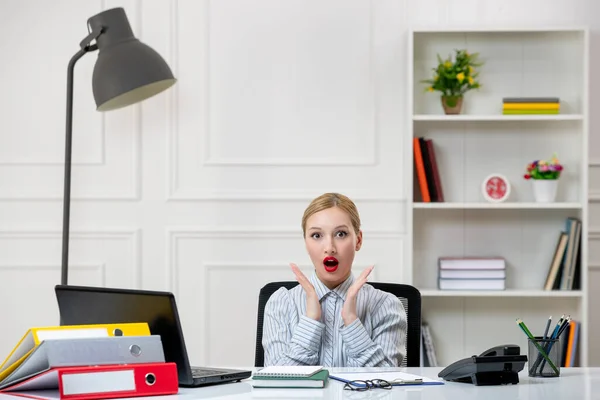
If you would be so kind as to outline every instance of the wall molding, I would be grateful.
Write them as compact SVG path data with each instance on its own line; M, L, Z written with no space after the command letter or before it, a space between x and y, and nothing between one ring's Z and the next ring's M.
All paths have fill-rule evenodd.
M61 264L31 264L15 263L7 264L5 263L0 265L0 272L5 271L19 271L26 270L27 272L36 271L51 271L56 272L57 276L60 276ZM78 263L76 264L69 264L69 270L98 271L99 271L101 279L100 286L106 286L106 263Z
M600 227L593 227L589 229L588 230L588 242L593 241L600 241ZM595 263L589 261L589 255L588 257L588 270L600 270L600 261L599 261Z
M208 288L209 280L209 273L216 270L251 271L274 271L281 270L282 266L287 265L289 261L283 261L279 263L274 262L266 263L255 263L251 262L237 263L202 263L200 267L202 271L202 290L204 303L203 312L203 316L208 316L211 308L211 299ZM203 317L203 332L204 336L203 345L203 354L205 358L204 362L209 364L212 362L208 358L210 354L211 347L210 342L210 325L208 319ZM378 276L376 268L369 277L373 280L378 281ZM361 270L367 268L369 265L358 265L353 265L353 269L357 269ZM301 269L308 270L313 266L298 264ZM288 280L294 280L292 277Z
M141 288L142 284L142 271L140 262L142 253L140 228L116 228L114 229L76 230L72 230L69 236L70 240L95 240L125 240L130 242L129 247L133 265L133 269L131 275L131 282L132 288ZM62 238L62 231L53 229L0 229L0 240L18 239L23 240L31 240L36 239L60 241ZM74 265L81 265L85 268L98 264L89 264L75 263ZM26 264L17 261L16 265L41 265L37 263ZM104 275L104 282L106 282L106 276ZM58 269L60 272L60 263ZM48 264L52 266L55 264Z
M588 201L593 203L600 202L600 189L594 189L590 188L588 191ZM599 168L600 166L600 158L593 158L589 160L588 165L588 169L593 168Z
M310 192L306 191L277 190L268 192L264 191L224 191L192 189L186 190L178 190L170 192L167 196L167 202L174 202L205 201L264 201L268 202L273 201L311 201L316 196L314 191ZM347 190L337 190L344 193L356 202L364 202L407 203L408 201L403 195L387 194L383 195L379 195L368 192L357 192L351 189Z
M131 155L130 160L123 161L126 164L131 161L131 168L130 187L125 189L122 193L104 195L100 194L86 195L78 195L71 189L71 201L138 201L141 197L141 188L142 172L141 159L142 145L141 141L142 127L141 104L131 105L132 132ZM64 169L64 149L58 160L52 159L4 161L0 160L0 166L21 167L61 167L61 173L60 187L55 194L42 194L38 196L30 195L24 195L10 191L0 191L0 200L7 201L50 201L63 200L63 182L62 177ZM106 114L101 112L99 118L101 149L99 158L78 162L72 161L72 167L89 167L98 168L107 166L107 154L109 150L107 144ZM141 1L135 0L132 6L134 8L133 17L136 30L135 34L139 35L141 24ZM99 0L99 10L107 10L107 0ZM77 132L74 128L73 135L74 141L77 141ZM73 161L77 152L73 148ZM88 184L94 180L84 179ZM105 180L111 182L110 175Z
M177 295L179 292L179 259L176 250L178 241L182 239L196 239L200 240L213 239L245 239L249 238L270 239L282 239L299 240L303 237L301 230L296 228L276 228L250 229L234 227L212 228L205 228L190 226L188 227L173 227L166 230L166 247L165 280L168 284L169 290ZM370 240L392 239L405 240L406 235L400 231L376 231L370 230L363 233L368 236ZM209 263L208 265L216 266L224 265L230 268L239 268L246 265L255 265L255 263ZM283 265L288 265L288 260L280 264L267 264L273 267L277 265L279 269Z
M373 53L375 45L373 2L369 2L370 6L369 19L369 70L370 94L372 99L370 112L372 119L368 132L369 140L373 147L371 153L363 157L337 158L339 159L299 157L295 159L283 157L257 158L224 158L210 154L211 133L210 124L210 80L211 74L209 62L210 58L210 45L209 41L211 27L210 14L211 0L203 1L204 31L204 45L208 53L205 58L205 72L204 81L206 85L203 114L206 116L203 128L203 135L200 168L205 167L315 167L354 166L361 167L378 165L380 156L378 90L375 71L376 67ZM179 92L176 88L169 97L168 106L170 118L169 125L171 129L168 136L168 145L167 200L172 201L233 200L237 199L252 200L284 200L290 195L284 191L280 191L273 193L248 193L244 192L230 193L211 189L207 190L200 188L181 188L179 176L180 170L178 163L179 141L179 124L177 120L179 100ZM179 40L175 27L176 17L172 17L171 39L172 49L170 53L173 72L177 71L177 66Z

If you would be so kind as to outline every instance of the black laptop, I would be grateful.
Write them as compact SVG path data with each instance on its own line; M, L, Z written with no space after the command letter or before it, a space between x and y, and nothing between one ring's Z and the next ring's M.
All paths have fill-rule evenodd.
M230 369L198 367L190 366L174 295L169 292L63 285L56 285L55 289L60 313L60 325L66 325L147 322L153 335L160 335L163 346L166 362L176 362L179 378L179 385L183 387L194 387L241 380L251 376L251 371Z

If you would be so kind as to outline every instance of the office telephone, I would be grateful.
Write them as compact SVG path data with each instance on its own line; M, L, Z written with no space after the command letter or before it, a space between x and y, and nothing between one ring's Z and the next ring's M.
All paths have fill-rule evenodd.
M455 362L443 369L438 375L445 380L457 382L470 383L480 386L487 385L496 385L517 384L519 381L518 372L522 370L527 360L527 355L520 355L520 347L517 345L499 345L485 351L478 356L475 355Z

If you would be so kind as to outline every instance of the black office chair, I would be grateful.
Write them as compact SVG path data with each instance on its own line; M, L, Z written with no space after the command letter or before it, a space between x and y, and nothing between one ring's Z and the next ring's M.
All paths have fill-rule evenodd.
M406 355L401 366L414 367L420 367L421 324L421 296L419 290L411 285L376 282L367 282L377 289L391 293L398 297L403 304L407 314L407 324ZM265 306L271 295L281 287L285 287L289 290L298 285L298 281L282 281L268 283L260 290L258 308L255 360L255 367L264 367L264 350L262 344L264 313Z

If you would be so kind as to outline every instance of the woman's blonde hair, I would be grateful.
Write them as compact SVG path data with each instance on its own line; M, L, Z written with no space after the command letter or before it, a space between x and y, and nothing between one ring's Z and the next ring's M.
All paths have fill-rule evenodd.
M338 193L325 193L314 199L306 209L302 218L302 224L303 236L306 236L306 228L307 220L314 214L323 210L334 207L337 207L344 211L349 215L354 231L358 235L361 226L359 214L357 209L355 203L346 196Z

